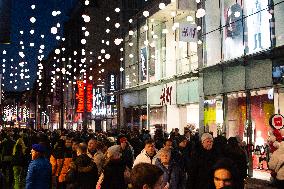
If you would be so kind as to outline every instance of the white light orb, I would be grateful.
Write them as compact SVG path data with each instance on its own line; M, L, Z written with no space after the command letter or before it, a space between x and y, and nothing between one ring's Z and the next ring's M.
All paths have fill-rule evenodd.
M106 17L106 21L110 21L110 17Z
M114 42L116 45L120 45L123 40L123 39L116 38Z
M85 5L89 5L90 1L89 3L89 0L85 0Z
M142 28L146 31L148 30L148 26L146 25Z
M131 43L130 41L129 46L132 47L133 45L132 41Z
M119 23L115 23L115 27L118 28L120 27L120 24Z
M35 17L31 17L30 20L31 23L35 23L36 21Z
M104 54L105 53L105 49L101 49L101 53Z
M34 47L34 43L30 43L30 47Z
M86 44L86 39L81 39L81 44Z
M129 19L129 23L132 23L133 21L133 19Z
M56 36L56 40L60 40L62 38L60 36Z
M57 11L52 11L52 16L55 16L53 17L57 16Z
M41 35L42 40L44 37L44 35Z
M160 3L159 5L159 9L161 9L161 10L165 8L166 7L165 3Z
M89 21L90 23L90 16L86 15L82 15L82 16L84 20L84 22L88 23Z
M36 6L35 5L31 5L31 9L35 9Z
M111 43L108 41L107 40L105 44L108 45Z
M55 49L55 54L60 54L60 49Z
M120 67L120 71L123 72L124 70L124 68L122 67Z
M123 48L120 48L120 51L123 52Z
M86 38L88 35L89 37L89 32L87 30L85 33Z
M206 12L205 13L205 9L201 8L197 10L196 15L197 18L203 18L201 17L205 16Z
M110 54L106 54L105 57L105 59L108 59L106 60L110 59L111 55L110 57Z
M131 29L129 32L130 37L131 36L135 34L134 33Z
M30 30L30 34L33 35L35 31L34 30Z
M106 33L109 33L110 31L110 29L106 29Z
M120 8L117 8L116 7L115 12L119 13L117 12L120 12Z
M133 58L134 57L133 54L129 54L129 58Z
M51 30L52 35L53 34L57 34L57 28L56 27L52 27Z
M144 11L143 14L144 17L148 17L149 15L149 11Z
M19 31L21 32L19 33L23 35L24 32L23 31Z
M61 24L60 26L60 23L57 23L56 27L59 28L60 28Z

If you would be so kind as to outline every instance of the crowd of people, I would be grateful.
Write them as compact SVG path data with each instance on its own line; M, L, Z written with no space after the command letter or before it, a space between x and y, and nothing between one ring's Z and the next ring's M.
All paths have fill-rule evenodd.
M140 131L136 130L128 131L122 130L110 133L83 131L56 130L52 132L48 130L36 131L24 129L3 129L0 134L0 155L1 161L0 188L31 189L144 189L221 189L229 188L234 189L243 189L245 185L245 180L247 176L248 152L246 148L240 144L238 137L232 137L227 140L224 136L213 137L211 133L203 133L200 137L198 133L185 128L184 135L179 134L179 129L175 129L169 134L157 129L153 138L147 130ZM282 142L278 150L272 155L269 166L278 173L276 179L279 188L283 188L283 175L284 169L282 165L284 161L284 142Z

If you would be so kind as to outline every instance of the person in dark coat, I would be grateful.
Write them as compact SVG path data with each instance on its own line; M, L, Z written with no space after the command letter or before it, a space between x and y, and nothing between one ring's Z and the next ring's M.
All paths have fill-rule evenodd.
M32 160L30 164L29 165L26 180L26 189L50 189L51 185L51 178L52 170L51 165L48 160L48 159L44 157L45 149L45 147L39 144L34 144L33 143L31 152L32 154Z
M129 144L126 137L122 137L119 139L119 143L121 150L121 154L122 152L121 159L124 164L125 162L125 164L128 168L132 168L134 160L134 154L132 146Z
M213 139L212 135L208 133L204 133L201 138L201 144L200 148L195 151L192 155L189 168L188 188L201 189L208 189L209 186L210 172L212 168L216 161L216 156L213 151L212 148L213 143Z
M240 174L242 185L243 187L244 185L244 180L247 176L247 166L246 153L240 146L238 141L236 137L230 137L228 140L227 157L231 159L237 166L238 170Z
M123 161L121 159L121 149L119 145L115 145L110 147L109 147L106 153L106 157L107 157L106 163L103 169L103 172L100 177L98 182L97 187L100 186L101 189L126 189L127 187L127 182L125 176L130 174L130 172Z
M182 170L172 158L171 160L171 151L172 150L163 148L157 153L159 154L159 158L157 158L155 165L156 165L163 170L164 173L163 176L164 185L169 187L171 189L184 189L185 187L185 174Z
M72 162L70 166L70 170L66 173L66 177L65 180L67 184L67 188L82 189L95 189L98 178L98 172L96 164L87 154L87 145L84 143L80 143L78 147L77 148L77 155L76 159Z

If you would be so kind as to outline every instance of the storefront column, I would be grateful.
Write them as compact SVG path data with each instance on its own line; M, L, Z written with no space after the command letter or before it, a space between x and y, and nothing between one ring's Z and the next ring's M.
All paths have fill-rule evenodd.
M222 132L227 134L224 136L226 137L228 136L227 131L228 119L228 115L227 117L228 113L228 98L226 93L225 93L221 96L223 96L223 102L222 104L223 108L222 106L223 112L223 121Z
M200 76L198 80L198 84L199 88L198 86L199 94L199 134L201 137L201 134L205 132L204 115L204 99L203 82L203 75L204 74L200 73Z
M252 128L251 111L251 94L249 90L247 90L246 93L246 114L247 128L247 132L248 136L247 141L247 145L253 144L252 143ZM252 154L249 149L248 157L249 159L248 173L249 177L252 177L253 175L253 163Z

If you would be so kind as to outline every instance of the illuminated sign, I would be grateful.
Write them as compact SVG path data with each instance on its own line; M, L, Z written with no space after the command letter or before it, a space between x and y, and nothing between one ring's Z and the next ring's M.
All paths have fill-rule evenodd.
M93 89L93 107L92 114L98 116L102 115L106 115L106 107L105 102L104 98L105 100L105 95L104 88L95 88L97 89Z
M111 93L110 97L109 95L107 99L107 104L109 105L117 103L116 102L116 96L113 94L116 90L116 78L114 74L110 74L109 76L108 85L108 93Z
M93 95L92 91L93 89L92 84L87 84L86 91L86 96L87 94L86 99L86 111L88 112L92 112L93 105L92 101L93 99Z
M80 80L76 82L77 84L76 102L76 112L79 113L83 113L84 111L84 99L85 101L84 92L84 85L83 81Z
M274 128L279 130L283 128L284 124L284 117L280 114L275 114L271 116L270 121L270 125Z

